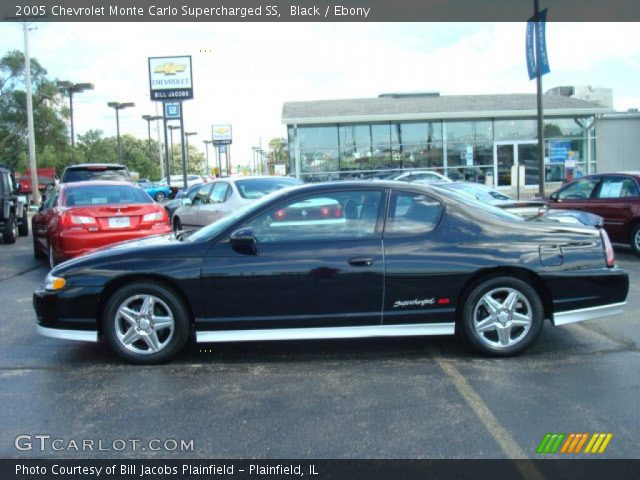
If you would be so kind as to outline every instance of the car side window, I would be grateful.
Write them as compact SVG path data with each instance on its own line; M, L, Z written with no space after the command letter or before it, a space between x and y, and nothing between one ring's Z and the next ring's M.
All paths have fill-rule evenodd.
M443 209L441 203L425 194L412 192L395 191L392 195L390 206L385 228L385 235L410 235L427 233L436 227L441 217Z
M599 178L579 179L562 190L558 192L558 200L571 199L589 199L595 187L596 187L600 180Z
M210 203L223 203L228 197L228 193L229 187L228 183L224 182L219 182L214 184L214 186L209 197Z
M195 196L192 201L192 205L197 205L207 203L209 198L209 194L211 187L208 183L199 188Z
M597 196L600 199L623 198L637 198L640 194L637 184L634 179L622 177L606 177L602 182L599 190Z
M339 191L308 195L283 203L252 220L245 226L251 229L259 243L271 243L316 240L340 240L364 238L372 238L376 236L376 227L380 210L382 194L380 190L365 190L361 191Z

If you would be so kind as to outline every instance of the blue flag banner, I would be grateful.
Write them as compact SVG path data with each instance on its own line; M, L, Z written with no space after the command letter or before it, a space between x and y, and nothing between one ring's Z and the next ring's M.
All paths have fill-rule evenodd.
M536 25L538 31L537 34L537 41L536 45L537 51L537 57L539 64L540 76L549 73L550 71L546 47L546 40L545 36L546 32L546 24L547 8L539 12L537 24Z
M527 23L526 38L526 59L528 72L530 80L536 77L536 68L534 48L535 48L534 33L535 26L533 20L529 19Z
M526 33L526 57L528 73L531 80L537 77L536 67L536 56L540 65L540 76L550 72L546 46L546 22L547 8L538 13L537 23L532 16L528 21Z

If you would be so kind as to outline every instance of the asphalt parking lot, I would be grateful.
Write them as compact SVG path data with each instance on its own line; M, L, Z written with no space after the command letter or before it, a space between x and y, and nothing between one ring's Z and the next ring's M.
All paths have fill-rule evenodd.
M192 345L172 363L153 367L130 366L116 359L104 345L76 343L37 336L30 295L47 274L46 264L33 259L31 237L18 239L17 244L0 246L0 457L108 458L157 456L150 449L114 451L37 450L18 451L13 444L17 435L46 435L66 441L101 440L111 448L115 439L162 439L193 440L193 451L161 451L164 458L490 458L539 457L535 450L546 432L611 432L614 436L602 458L640 458L640 357L638 347L640 340L640 263L625 246L616 248L617 263L630 272L631 288L625 315L556 328L547 323L538 341L524 356L508 359L478 358L452 337Z

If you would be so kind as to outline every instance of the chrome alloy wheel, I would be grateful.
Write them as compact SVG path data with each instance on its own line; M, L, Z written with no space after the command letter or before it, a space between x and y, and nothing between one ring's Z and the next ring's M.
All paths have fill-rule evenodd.
M640 228L636 230L635 233L633 241L634 241L635 247L636 252L640 252Z
M173 314L165 302L153 295L137 295L127 298L118 308L115 320L115 329L116 337L125 348L137 354L152 354L162 350L168 345L173 335L175 326Z
M484 294L476 304L473 313L473 327L479 339L485 344L494 348L506 348L517 344L524 339L531 327L533 315L532 308L526 297L520 292L512 288L503 287L494 289Z

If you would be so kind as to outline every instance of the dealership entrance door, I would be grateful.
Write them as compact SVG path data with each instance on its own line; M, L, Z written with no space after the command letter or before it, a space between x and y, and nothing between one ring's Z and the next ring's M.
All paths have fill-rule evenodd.
M512 167L520 165L525 167L524 182L526 186L534 186L538 185L538 153L537 142L533 140L526 141L503 141L494 143L494 187L510 187L516 184L516 180L512 181Z

